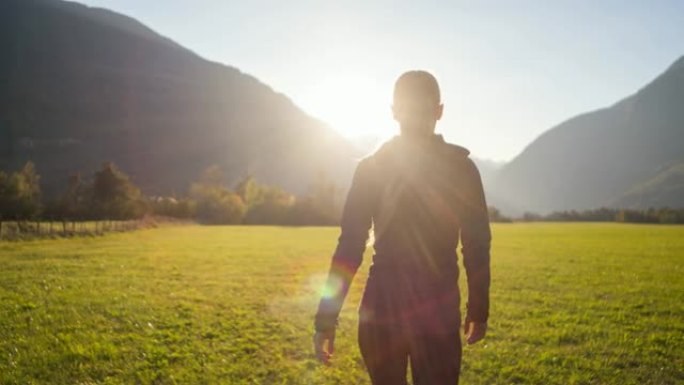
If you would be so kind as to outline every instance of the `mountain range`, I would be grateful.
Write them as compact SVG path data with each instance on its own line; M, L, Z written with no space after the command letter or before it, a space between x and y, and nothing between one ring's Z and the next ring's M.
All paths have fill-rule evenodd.
M263 183L276 184L296 193L306 193L311 181L322 173L343 181L350 180L358 150L329 126L305 113L288 98L252 76L230 66L206 60L131 18L111 11L59 0L3 0L0 4L0 46L5 51L0 60L0 169L18 168L26 160L33 160L42 178L44 190L49 194L60 192L70 173L79 172L87 176L105 161L113 161L149 194L182 194L206 167L216 163L225 172L227 181L234 181L248 173Z
M304 194L315 177L326 174L342 188L347 188L355 165L370 143L352 143L323 122L305 113L286 96L237 68L205 59L129 17L107 10L59 0L2 0L0 8L0 96L0 169L15 169L29 159L37 165L47 195L60 193L70 173L90 174L105 161L114 161L148 194L182 194L207 166L218 164L231 182L249 173L262 183L279 185L290 191ZM489 203L509 214L604 207L684 207L684 56L646 86L613 105L573 117L543 133L510 162L502 165L479 160Z
M559 210L586 209L602 207L625 208L671 207L675 208L684 207L684 56L674 62L667 70L637 92L608 107L573 117L545 132L525 148L519 155L502 167L486 189L493 204L514 212L528 211L542 213Z

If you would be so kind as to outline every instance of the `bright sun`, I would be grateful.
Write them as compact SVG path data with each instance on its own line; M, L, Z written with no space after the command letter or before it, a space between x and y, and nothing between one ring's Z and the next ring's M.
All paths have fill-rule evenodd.
M391 89L385 91L386 85L378 83L375 79L356 74L339 74L335 76L327 76L318 81L312 81L302 94L298 102L305 111L327 123L345 137L350 138L373 136L380 138L386 138L392 135L395 130L395 125L391 115Z

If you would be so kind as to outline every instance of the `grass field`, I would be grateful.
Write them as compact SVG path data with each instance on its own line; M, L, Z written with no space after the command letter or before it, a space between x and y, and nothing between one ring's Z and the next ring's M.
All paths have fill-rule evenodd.
M356 311L373 250L369 247L343 309L332 367L321 366L313 359L311 342L313 314L339 231L336 227L242 227L170 226L98 237L0 243L0 383L5 384L218 384L369 384L356 343ZM462 384L683 384L684 380L684 226L608 224L539 224L493 224L492 276L490 329L485 342L464 348Z

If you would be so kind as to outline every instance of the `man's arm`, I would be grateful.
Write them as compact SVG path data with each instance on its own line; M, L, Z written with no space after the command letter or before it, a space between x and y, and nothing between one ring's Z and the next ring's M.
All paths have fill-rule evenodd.
M372 206L374 191L372 184L374 180L370 167L371 158L364 158L357 165L342 213L341 222L341 233L338 239L338 243L333 255L324 292L319 304L315 319L315 331L327 331L334 330L338 322L338 316L349 289L352 280L362 261L372 222Z
M470 322L487 323L489 312L490 260L490 250L491 236L488 213L483 187L479 171L471 159L467 158L465 170L465 182L463 199L464 209L464 216L461 226L461 247L468 284L468 295L466 321L466 329Z

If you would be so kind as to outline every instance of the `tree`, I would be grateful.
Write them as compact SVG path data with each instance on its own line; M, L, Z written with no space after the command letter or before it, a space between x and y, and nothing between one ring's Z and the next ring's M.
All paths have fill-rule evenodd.
M316 209L320 211L322 215L328 217L331 223L336 223L339 219L341 213L337 204L337 186L329 179L327 174L324 170L320 170L317 174L312 186L312 192L311 194L312 202Z
M246 174L236 185L235 189L235 193L240 196L244 203L250 208L256 204L260 203L262 196L262 187L255 181L254 177L250 174Z
M34 218L41 210L40 198L41 194L39 181L40 177L36 172L34 164L29 160L20 171L9 174L0 171L0 220L26 220Z
M328 225L332 224L332 219L320 210L313 199L307 196L298 197L292 206L288 213L286 223L293 225Z
M289 213L295 201L295 197L291 194L276 186L259 186L259 199L255 202L249 208L244 222L251 224L283 224L287 223Z
M146 210L146 204L139 189L129 180L128 176L121 171L111 162L105 162L100 170L95 173L91 188L90 195L92 206L92 212L97 216L101 218L116 219L123 219L136 218L142 216Z
M330 181L325 171L320 170L315 177L313 182L310 187L310 192L307 196L298 197L292 206L288 216L287 222L291 224L300 225L331 225L339 223L342 208L337 203L338 189L336 185Z
M87 211L86 204L86 195L87 189L82 180L80 173L69 175L67 189L58 200L54 209L55 211L53 215L63 220L71 219L72 220L85 216Z
M215 224L234 224L241 223L247 211L247 206L239 195L230 190L224 186L224 180L220 168L213 164L204 171L197 182L192 184L190 194L197 203L196 209L197 219L204 223Z
M86 193L87 189L81 179L80 173L69 175L67 189L63 194L54 200L47 202L43 211L42 216L52 221L56 219L62 222L63 233L67 233L67 221L74 221L79 218L83 218L87 213L88 208L86 205Z

